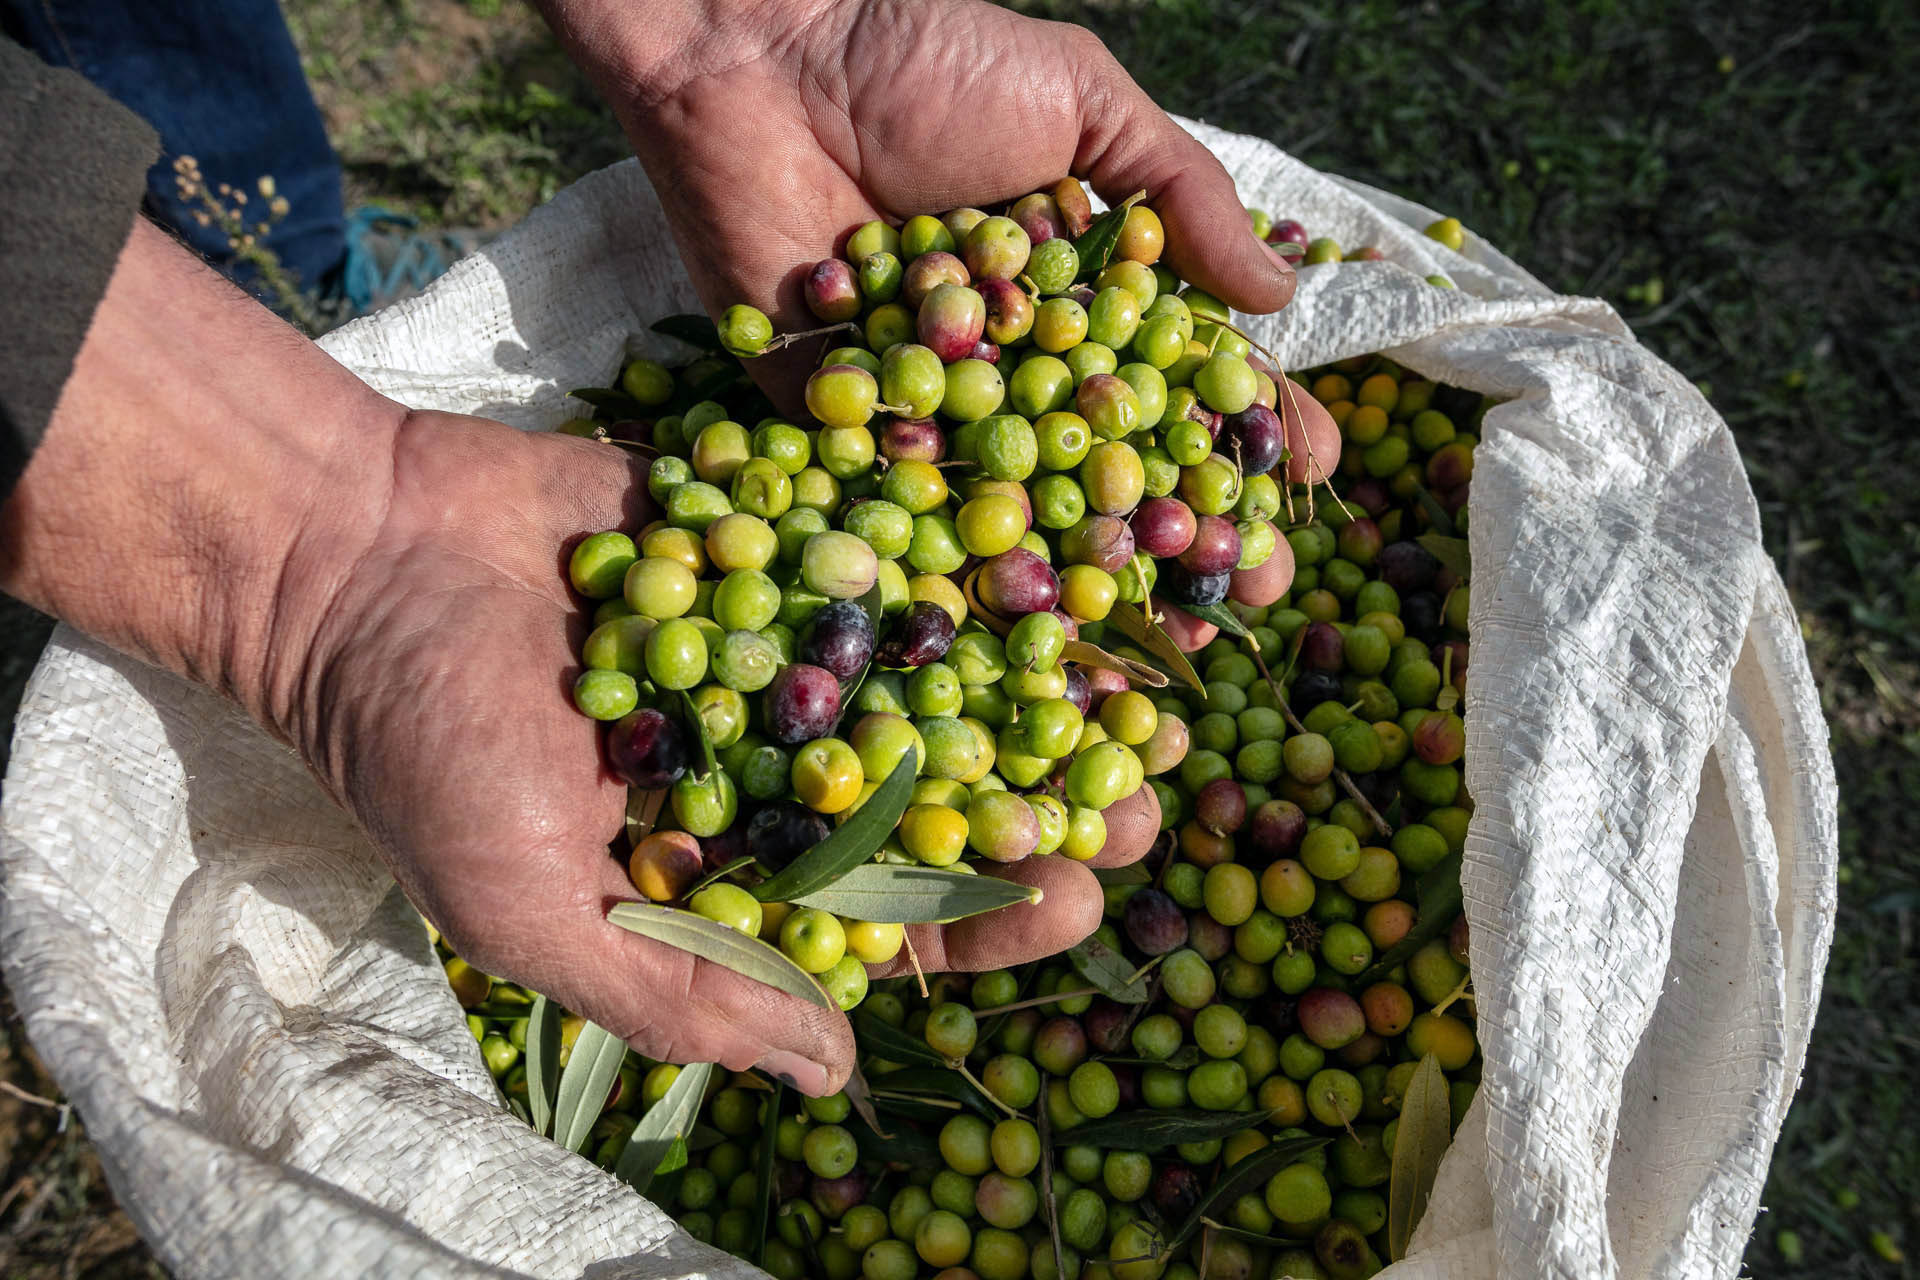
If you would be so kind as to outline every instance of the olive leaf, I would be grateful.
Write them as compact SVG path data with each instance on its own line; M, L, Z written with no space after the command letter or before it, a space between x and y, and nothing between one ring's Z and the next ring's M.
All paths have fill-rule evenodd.
M1414 926L1399 942L1378 956L1372 965L1352 980L1352 989L1361 990L1384 979L1389 971L1408 960L1422 947L1448 930L1462 910L1462 893L1459 878L1462 856L1455 852L1420 876L1417 882L1418 917Z
M626 810L626 832L630 846L637 846L653 829L667 801L668 793L664 790L645 790L629 788Z
M781 1106L785 1097L786 1085L776 1081L772 1096L766 1104L759 1154L752 1229L748 1238L756 1242L755 1260L764 1263L771 1207L771 1199L775 1189L774 1166Z
M1090 279L1098 276L1109 265L1130 209L1145 198L1146 192L1142 189L1096 217L1085 232L1073 242L1080 262L1080 270L1076 279Z
M1149 984L1144 976L1137 976L1138 969L1122 955L1096 938L1089 937L1068 951L1068 957L1075 971L1110 999L1127 1004L1145 1004L1150 996Z
M1222 632L1241 638L1251 638L1251 633L1242 620L1224 605L1218 603L1209 605L1179 605L1182 610L1199 619L1213 624Z
M704 775L695 781L703 781L718 771L719 766L711 735L688 690L680 690L679 696L684 708L687 722L699 745L705 769Z
M1415 541L1431 554L1446 568L1463 580L1468 580L1472 574L1468 541L1464 538L1446 536L1436 533L1428 533L1419 536Z
M567 392L567 397L581 400L595 409L597 418L603 416L613 420L652 417L651 412L626 392L617 389L599 388L578 388Z
M551 1133L561 1039L561 1014L558 1008L543 995L536 998L530 1010L526 1038L526 1078L530 1119L535 1131L543 1135Z
M991 1101L960 1073L947 1066L933 1067L906 1067L881 1077L878 1087L888 1093L926 1094L955 1101L991 1120L999 1119Z
M1427 1204L1442 1159L1451 1140L1451 1109L1448 1084L1435 1056L1431 1052L1422 1058L1404 1094L1392 1157L1386 1229L1389 1261L1402 1258Z
M791 902L833 884L850 870L868 861L892 833L908 805L917 772L917 757L908 753L853 816L833 831L828 837L751 891L762 902Z
M884 620L884 602L881 590L877 584L856 600L867 615L874 635L873 653L877 653ZM840 711L843 716L866 681L874 665L871 653L857 678L845 687L840 702Z
M1267 1121L1272 1113L1267 1111L1142 1110L1134 1109L1083 1122L1066 1131L1069 1142L1136 1151L1154 1151L1184 1143L1222 1139Z
M883 1139L893 1137L882 1129L874 1109L870 1087L857 1060L851 1069L846 1085L842 1088L853 1110Z
M634 933L693 954L828 1010L836 1007L815 980L775 948L719 922L680 909L639 902L622 902L609 909L608 922Z
M668 1171L664 1166L676 1143L685 1151L715 1067L713 1063L695 1063L682 1067L664 1095L647 1110L635 1127L613 1170L614 1174L644 1196L654 1176Z
M885 1022L867 1010L857 1007L850 1016L859 1049L892 1062L945 1066L947 1061L921 1039Z
M680 896L682 900L690 898L704 888L730 876L735 872L757 865L755 859L749 854L731 860L712 870L693 882Z
M1415 496L1421 508L1428 516L1434 532L1443 537L1453 537L1455 532L1451 518L1435 496L1424 486L1416 482L1414 486Z
M893 1133L883 1133L868 1123L854 1128L855 1141L865 1159L885 1164L906 1167L945 1167L937 1141L920 1130L905 1124L898 1125Z
M606 1103L610 1090L629 1051L625 1043L597 1024L589 1022L583 1026L559 1079L553 1113L553 1139L570 1150L581 1151Z
M1222 1209L1230 1208L1241 1196L1263 1187L1273 1174L1311 1154L1327 1143L1327 1138L1312 1137L1291 1139L1270 1144L1244 1157L1222 1173L1169 1238L1168 1250L1178 1250L1214 1213L1216 1206Z
M943 923L995 910L1021 902L1038 903L1042 896L1040 889L990 877L932 868L870 863L853 867L826 887L789 899L794 905L827 911L834 914L877 923Z
M1132 682L1154 688L1165 688L1169 683L1169 677L1156 669L1128 658L1110 653L1085 641L1067 640L1062 653L1063 660L1114 671L1125 676Z
M711 319L703 314L679 314L661 318L649 326L652 331L673 338L704 351L717 351L723 348L717 327Z
M1104 887L1109 887L1133 884L1150 884L1153 879L1152 872L1140 861L1121 866L1092 868L1092 872L1097 881Z
M1204 691L1204 684L1186 654L1180 650L1157 624L1149 620L1137 606L1119 601L1111 609L1107 620L1115 625L1130 639L1167 664L1173 673L1197 691Z

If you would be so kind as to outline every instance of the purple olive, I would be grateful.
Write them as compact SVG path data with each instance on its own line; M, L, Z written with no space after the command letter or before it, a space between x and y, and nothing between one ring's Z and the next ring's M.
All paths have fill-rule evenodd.
M856 601L832 602L819 610L808 623L801 636L797 650L798 662L827 669L842 683L857 679L874 653L875 641L871 618Z
M803 288L806 304L817 317L830 324L851 320L859 315L862 301L856 271L851 265L837 257L819 261L808 273Z
M781 668L767 686L763 696L763 708L767 734L782 745L796 745L831 735L840 715L840 684L834 673L819 666L798 663Z
M746 850L768 873L780 871L796 857L826 839L831 829L822 816L796 802L782 801L769 805L754 816L747 825Z
M893 668L917 668L939 660L946 654L956 635L956 629L951 616L944 607L931 601L921 600L913 603L903 615L896 619L875 655L875 660L882 666Z
M613 771L632 787L655 791L670 786L684 774L689 766L691 753L686 733L677 722L655 709L643 708L630 713L610 726L607 735L608 752Z
M1163 891L1149 887L1140 889L1129 897L1125 905L1123 921L1128 938L1138 949L1150 956L1163 955L1187 944L1189 932L1188 920L1176 902Z
M1242 411L1228 416L1224 422L1223 433L1238 449L1243 474L1250 476L1268 472L1278 465L1286 446L1286 431L1280 418L1271 407L1256 403Z

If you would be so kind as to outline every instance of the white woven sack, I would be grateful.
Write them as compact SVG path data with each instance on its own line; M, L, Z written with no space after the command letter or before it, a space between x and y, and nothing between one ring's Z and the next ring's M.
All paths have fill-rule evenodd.
M1347 243L1380 245L1392 261L1306 268L1293 306L1253 328L1295 368L1380 349L1420 373L1508 399L1486 418L1474 476L1472 654L1467 783L1477 801L1463 877L1486 1072L1398 1280L1734 1276L1807 1041L1832 928L1836 801L1824 730L1792 610L1760 544L1756 509L1728 431L1689 382L1646 352L1605 304L1555 295L1477 240L1460 256L1419 234L1431 211L1303 167L1264 142L1193 125L1237 177L1243 198ZM693 1241L607 1175L538 1137L501 1108L417 921L360 834L285 751L215 697L60 629L28 688L4 798L0 956L32 1038L87 1122L118 1196L166 1263L181 1276L737 1277L752 1269ZM416 406L485 413L531 429L569 417L566 389L607 382L658 315L696 308L645 177L629 162L583 179L420 298L333 334L325 345L383 391ZM1449 292L1421 282L1438 270L1460 286Z

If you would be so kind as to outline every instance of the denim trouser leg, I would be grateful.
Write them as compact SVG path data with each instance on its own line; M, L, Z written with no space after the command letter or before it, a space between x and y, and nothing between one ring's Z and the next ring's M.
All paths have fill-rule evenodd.
M181 155L193 155L209 188L223 182L248 193L248 209L265 211L256 183L270 174L290 212L270 233L265 242L309 291L337 269L345 254L345 221L340 166L329 144L292 38L275 0L0 0L6 30L52 64L72 67L153 125L162 137L163 154L149 174L147 209L217 265L235 272L231 250L220 231L199 226L177 195L173 161Z

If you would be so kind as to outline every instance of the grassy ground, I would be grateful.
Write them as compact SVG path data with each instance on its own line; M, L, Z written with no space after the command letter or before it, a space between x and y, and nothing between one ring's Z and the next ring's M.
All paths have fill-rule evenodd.
M1908 84L1920 47L1920 11L1898 2L1668 6L1652 0L1586 0L1527 13L1475 0L1415 8L1389 3L1032 3L1017 7L1090 25L1167 108L1275 140L1304 159L1453 212L1557 289L1610 299L1651 346L1704 386L1736 432L1765 516L1768 542L1795 596L1830 719L1842 790L1842 911L1812 1055L1779 1151L1747 1266L1759 1276L1879 1277L1904 1273L1890 1252L1919 1248L1920 1173L1906 1070L1920 1044L1914 934L1920 887L1920 491L1920 401L1904 372L1920 334L1920 102ZM578 174L625 154L618 134L534 20L497 0L286 0L355 195L458 225L504 224ZM148 1263L125 1243L85 1146L53 1131L38 1109L0 1096L0 1144L12 1147L0 1190L0 1275L145 1276ZM23 637L0 653L0 715L10 714L13 677L41 635L27 617L0 613L0 635ZM0 1076L45 1092L17 1040Z

